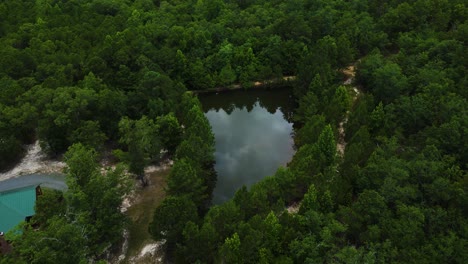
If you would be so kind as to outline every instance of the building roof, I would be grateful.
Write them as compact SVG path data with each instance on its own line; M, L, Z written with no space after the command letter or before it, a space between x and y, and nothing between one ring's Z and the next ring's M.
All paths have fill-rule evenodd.
M34 207L36 199L36 186L29 186L21 188L10 190L4 192L0 192L0 232L6 232L10 230L17 225L22 221L24 221L26 217L34 215Z
M67 186L65 182L65 176L62 174L32 174L30 175L23 175L19 177L10 178L5 180L0 180L0 193L5 192L10 190L14 190L26 187L34 186L38 186L45 187L58 190L65 191L67 190Z

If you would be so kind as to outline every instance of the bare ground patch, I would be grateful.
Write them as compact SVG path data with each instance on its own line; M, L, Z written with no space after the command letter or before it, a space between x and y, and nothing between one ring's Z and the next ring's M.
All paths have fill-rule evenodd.
M162 249L163 241L154 241L148 231L148 227L152 220L154 210L164 199L166 195L165 193L166 181L172 163L168 162L159 166L150 166L145 171L149 183L147 187L136 186L135 191L128 197L124 201L124 210L130 221L128 229L128 236L126 239L127 247L119 258L115 263L164 263L164 257Z

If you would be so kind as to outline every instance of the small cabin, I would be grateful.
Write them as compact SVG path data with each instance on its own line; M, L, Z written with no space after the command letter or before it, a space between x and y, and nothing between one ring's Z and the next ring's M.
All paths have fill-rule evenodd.
M5 233L9 231L23 221L28 221L35 213L34 209L37 196L42 193L40 186L35 185L18 188L10 189L6 189L0 190L0 231Z

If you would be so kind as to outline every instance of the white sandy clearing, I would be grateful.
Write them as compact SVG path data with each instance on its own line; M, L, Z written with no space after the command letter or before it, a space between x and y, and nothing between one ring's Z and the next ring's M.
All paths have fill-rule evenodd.
M55 173L53 172L61 173L66 165L64 162L52 160L47 159L45 154L42 151L42 150L38 140L33 144L29 145L27 149L27 153L20 163L11 170L4 173L0 173L0 181L6 180L11 178L16 177L23 175L38 173Z

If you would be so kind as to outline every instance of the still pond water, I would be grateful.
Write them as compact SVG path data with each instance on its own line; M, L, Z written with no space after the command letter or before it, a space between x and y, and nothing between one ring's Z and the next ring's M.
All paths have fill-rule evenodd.
M221 204L234 196L235 191L244 185L248 187L267 176L273 175L280 166L285 166L291 159L294 153L292 136L293 130L292 116L293 100L290 89L285 89L272 90L230 91L217 94L203 94L199 95L205 115L209 121L216 139L215 166L218 176L217 184L213 194L213 204Z

